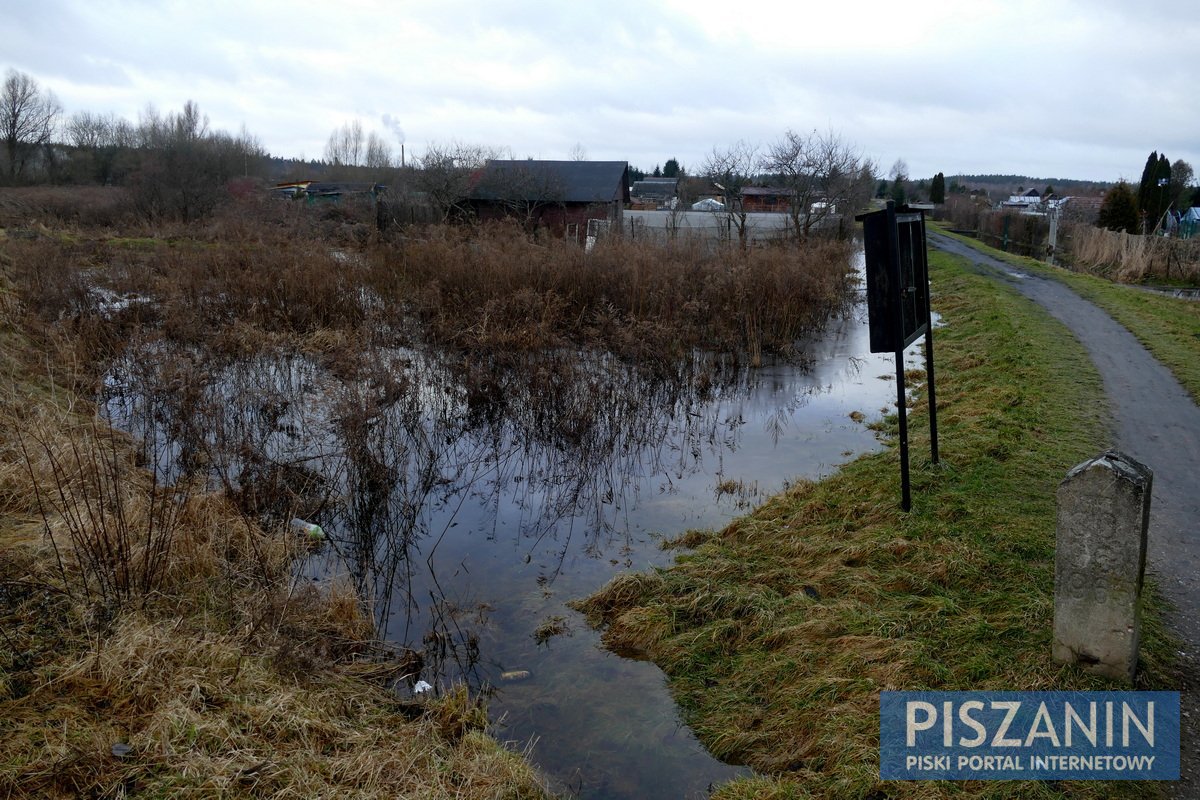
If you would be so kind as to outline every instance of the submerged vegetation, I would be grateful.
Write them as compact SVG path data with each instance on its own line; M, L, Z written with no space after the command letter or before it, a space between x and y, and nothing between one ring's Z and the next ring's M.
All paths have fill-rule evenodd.
M1012 292L967 273L947 255L931 258L934 304L946 324L937 334L940 465L930 465L923 400L909 420L914 458L914 511L899 511L897 450L861 457L820 483L801 483L721 531L687 537L692 549L666 570L621 576L580 605L616 652L650 659L663 668L693 730L717 757L752 766L763 775L721 787L717 797L1146 797L1156 789L1147 784L1041 783L879 783L878 694L881 690L1100 689L1104 681L1050 659L1054 557L1054 489L1068 468L1105 447L1099 379L1081 347L1063 328ZM1169 677L1171 651L1157 615L1150 613L1143 640L1141 686L1161 686Z
M104 227L85 225L60 196L35 208L9 196L0 204L4 369L11 382L0 402L0 587L4 600L0 630L0 793L20 797L120 794L149 797L231 793L319 797L347 791L378 797L537 797L544 792L528 764L484 735L487 719L473 695L439 680L434 692L414 693L427 661L448 657L450 622L410 648L380 643L381 613L367 584L313 581L302 569L313 543L287 532L287 520L336 503L362 536L347 558L371 559L383 514L411 533L420 505L442 496L439 448L455 445L461 429L429 428L422 405L442 402L473 425L507 407L518 435L597 460L624 447L622 424L645 424L637 404L703 395L768 352L793 357L792 343L846 301L848 244L832 242L745 252L682 241L667 247L602 240L591 253L559 240L531 238L511 227L415 229L396 239L380 238L349 209L335 206L315 214L294 205L247 202L192 227L130 227L96 209ZM332 481L313 468L314 453L280 448L307 433L295 420L324 413L344 449ZM537 631L540 642L570 631L552 617ZM321 410L305 394L320 390Z

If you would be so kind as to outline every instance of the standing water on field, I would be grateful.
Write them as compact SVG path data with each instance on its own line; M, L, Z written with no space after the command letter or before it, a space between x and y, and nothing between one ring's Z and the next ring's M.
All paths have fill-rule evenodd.
M398 691L443 690L458 681L488 695L493 735L529 753L557 790L586 798L699 797L745 770L717 762L694 740L655 665L610 654L567 601L589 596L616 574L668 565L673 556L660 543L689 529L719 526L799 479L816 479L879 443L851 413L876 418L896 401L892 357L869 355L865 309L859 305L802 348L803 364L771 363L756 368L699 353L669 372L583 351L557 351L509 360L503 366L417 350L376 350L351 360L276 353L202 364L187 350L127 359L110 373L105 409L115 424L145 437L148 459L163 480L200 472L229 489L244 510L285 526L295 516L322 527L326 537L302 568L304 581L348 580L371 605L381 636L401 649L410 674ZM191 391L149 392L140 386L172 386L171 370L190 375Z

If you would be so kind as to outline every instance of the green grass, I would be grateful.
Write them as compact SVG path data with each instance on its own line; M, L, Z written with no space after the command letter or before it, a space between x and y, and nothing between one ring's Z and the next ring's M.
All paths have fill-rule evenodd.
M998 251L971 239L942 231L982 251L1032 272L1057 279L1104 310L1125 327L1165 366L1170 370L1194 399L1200 402L1200 302L1175 298L1144 291L1097 277L1051 266L1043 262Z
M911 514L900 512L897 449L861 457L826 480L797 486L724 530L702 538L669 569L619 577L580 606L616 651L643 655L662 666L694 732L718 758L750 764L763 775L722 787L717 798L894 797L1144 797L1157 791L1147 784L1006 782L984 783L881 783L878 778L878 693L884 689L1001 690L1100 689L1108 686L1102 679L1050 659L1056 486L1070 467L1104 449L1105 410L1099 378L1081 346L1056 321L1006 287L965 272L951 256L933 254L934 305L948 324L937 332L940 466L929 461L927 408L919 401L911 418L914 504ZM1139 687L1166 684L1171 650L1153 603L1146 616Z

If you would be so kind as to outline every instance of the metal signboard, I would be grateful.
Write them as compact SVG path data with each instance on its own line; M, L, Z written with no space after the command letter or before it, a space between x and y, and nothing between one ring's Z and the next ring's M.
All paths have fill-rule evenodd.
M923 211L897 210L890 201L886 209L862 215L857 218L862 221L866 262L867 295L870 323L870 352L896 352L902 350L926 332L929 320L928 271L925 247Z
M924 335L931 438L932 464L938 464L938 451L933 346L924 211L903 206L898 208L890 200L884 209L857 216L863 227L871 352L891 352L895 353L902 484L902 507L907 512L911 507L904 354L904 349Z

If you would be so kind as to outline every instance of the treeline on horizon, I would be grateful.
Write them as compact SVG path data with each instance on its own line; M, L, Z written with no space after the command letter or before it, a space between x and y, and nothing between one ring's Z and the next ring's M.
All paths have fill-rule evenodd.
M365 132L357 120L332 131L321 160L272 156L257 138L244 128L236 135L210 128L209 120L190 99L181 111L162 114L148 106L135 124L117 115L82 111L66 116L55 95L26 74L9 68L0 91L0 183L13 186L39 184L113 185L128 187L139 213L148 218L171 217L186 221L205 215L227 194L251 191L255 181L352 180L399 184L418 173L411 185L439 206L450 207L463 187L463 173L477 169L489 158L514 158L510 149L457 143L430 144L421 156L400 157L374 132ZM789 130L776 142L761 146L742 142L715 148L693 172L672 157L648 172L630 164L630 181L652 176L711 178L734 192L747 185L776 185L796 189L808 209L815 202L873 196L939 200L944 182L950 193L969 191L1006 194L1033 188L1043 192L1101 195L1109 193L1117 183L1063 178L1037 178L1013 174L938 174L929 179L913 179L901 158L887 174L837 133L797 134ZM843 192L812 184L822 167L830 167L829 173L853 176ZM578 144L572 158L587 158ZM804 164L815 161L828 162L809 170Z
M1044 185L1050 185L1061 188L1072 188L1104 190L1112 186L1114 182L1097 181L1080 179L1035 177L1012 174L955 174L947 177L965 185L969 183L1025 186L1034 188Z

